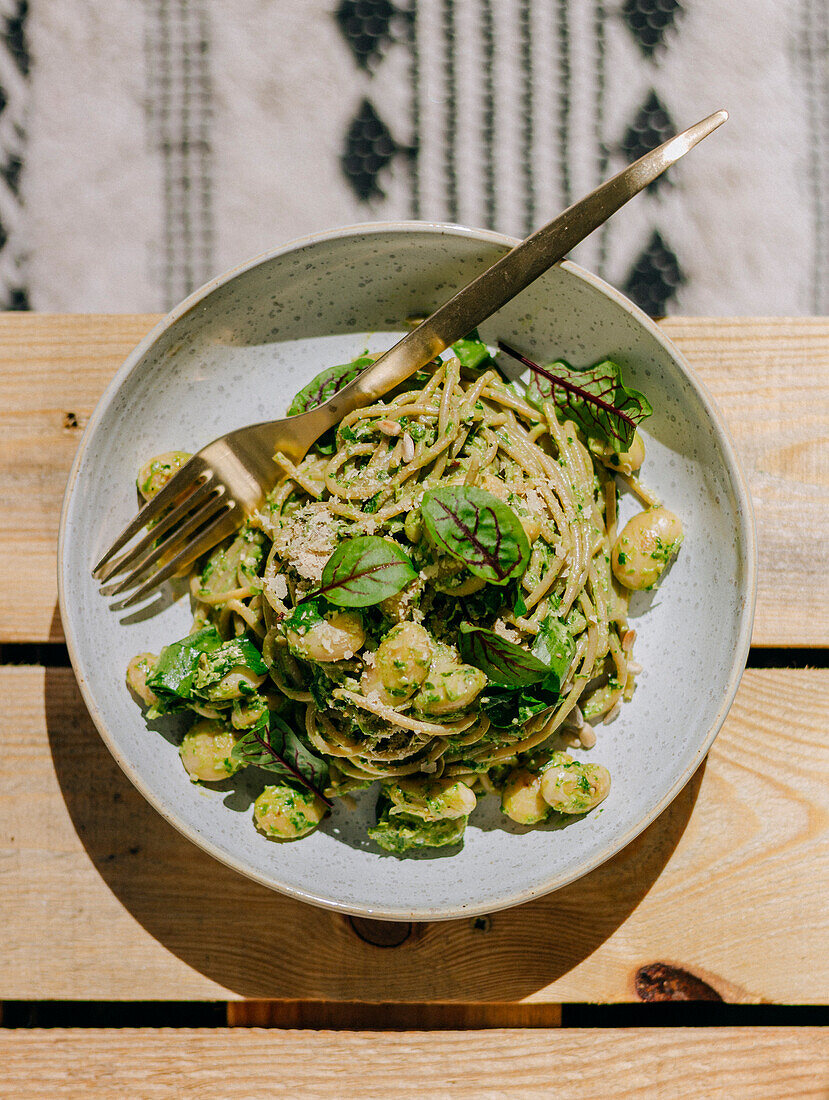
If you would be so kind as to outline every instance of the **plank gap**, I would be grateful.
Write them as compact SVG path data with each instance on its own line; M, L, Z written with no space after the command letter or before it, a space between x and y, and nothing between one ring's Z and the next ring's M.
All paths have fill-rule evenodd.
M746 667L752 669L824 669L829 667L829 649L823 648L795 647L752 647L749 653Z
M829 667L829 648L795 647L775 647L753 646L749 653L746 667L765 669L820 669ZM20 665L65 668L72 667L65 643L55 642L0 643L0 665Z
M227 1002L169 1001L136 1001L9 1000L0 1003L0 1028L7 1029L33 1028L113 1028L136 1027L165 1028L224 1027L227 1022Z
M71 667L68 650L65 644L61 643L37 642L33 643L10 643L0 644L0 665L18 665L39 666L57 668L66 668Z
M279 1029L363 1031L426 1030L460 1030L502 1028L737 1027L780 1026L808 1027L829 1025L829 1007L818 1005L737 1004L702 1002L685 1002L594 1004L479 1003L475 1004L380 1003L300 1001L165 1002L161 1001L13 1001L0 1003L0 1029L69 1028L117 1029L126 1027L175 1028L269 1027Z

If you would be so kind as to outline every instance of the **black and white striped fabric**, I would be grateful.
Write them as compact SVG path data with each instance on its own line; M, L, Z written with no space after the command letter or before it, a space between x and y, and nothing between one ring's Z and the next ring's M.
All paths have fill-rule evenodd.
M614 171L706 113L725 105L732 112L729 125L580 247L574 257L621 288L652 314L807 313L827 310L827 159L829 155L829 6L822 0L476 0L113 0L80 5L76 0L0 0L0 306L61 310L151 310L169 307L208 277L251 255L305 233L360 221L415 218L457 221L523 236Z

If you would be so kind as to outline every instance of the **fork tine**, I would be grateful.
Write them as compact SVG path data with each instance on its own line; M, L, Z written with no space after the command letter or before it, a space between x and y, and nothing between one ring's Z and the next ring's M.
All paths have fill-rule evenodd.
M205 504L170 533L169 537L158 547L154 548L125 578L103 591L104 596L117 595L138 585L150 568L163 559L168 559L186 547L189 537L197 532L221 510L226 510L228 502L223 491L216 496L209 499Z
M237 529L239 525L238 505L232 504L225 509L199 536L195 541L185 546L174 558L142 584L136 591L126 598L111 605L112 610L119 611L127 608L141 601L145 596Z
M173 527L180 522L218 488L210 479L203 482L179 504L162 517L156 525L149 528L141 540L133 547L104 567L99 576L100 582L105 582L123 572L153 549L154 545ZM141 569L145 568L152 562L141 562ZM113 594L102 589L104 595ZM218 486L220 493L224 492L222 486ZM135 567L133 573L139 572L139 567Z
M191 469L192 458L170 480L162 489L143 506L117 537L92 571L92 575L97 577L114 556L144 527L163 512L166 508L176 502L176 497L186 489L192 487L199 476L211 477L211 471L203 468L201 463Z

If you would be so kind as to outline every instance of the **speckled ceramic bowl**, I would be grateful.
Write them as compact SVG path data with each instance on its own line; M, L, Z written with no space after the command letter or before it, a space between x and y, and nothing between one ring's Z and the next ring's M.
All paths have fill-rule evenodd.
M240 775L217 791L191 785L178 759L175 744L148 727L123 682L126 663L137 651L156 651L188 630L191 616L185 599L149 616L114 614L90 577L90 567L136 509L134 478L146 457L172 448L194 451L227 430L282 415L293 394L324 366L387 347L403 331L402 318L430 311L515 243L504 236L454 226L413 223L357 226L304 239L256 258L207 284L166 317L133 352L109 386L90 421L71 471L61 521L59 556L60 606L71 658L87 705L104 741L133 783L167 820L216 858L265 885L322 906L374 917L429 920L472 915L511 906L565 885L614 855L662 811L692 776L719 730L737 689L749 646L755 594L755 548L750 498L722 417L676 350L645 315L600 279L567 262L553 269L481 327L486 341L502 338L544 361L558 356L584 366L607 354L624 366L627 380L648 395L656 411L646 425L647 462L642 476L683 520L686 535L681 555L656 592L633 600L637 660L645 666L633 700L611 726L601 726L590 757L610 766L613 791L600 810L560 829L525 830L504 820L494 798L481 799L461 849L400 859L383 853L365 838L375 798L367 791L355 812L340 804L318 832L292 845L270 842L253 829L251 803L260 788Z

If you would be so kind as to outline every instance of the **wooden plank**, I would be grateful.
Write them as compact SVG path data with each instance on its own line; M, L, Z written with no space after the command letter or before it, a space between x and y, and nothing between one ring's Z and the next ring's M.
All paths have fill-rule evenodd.
M759 580L754 645L829 646L829 595L824 580L829 564L829 318L670 318L660 325L686 356L692 368L720 404L746 472L754 504L758 538Z
M309 907L268 891L218 864L165 824L123 777L86 717L71 671L6 666L0 670L0 924L4 931L0 999L265 999L388 1002L602 1002L657 998L674 988L678 996L714 995L733 1002L824 1002L829 999L828 913L819 884L826 881L827 846L825 713L829 699L829 670L749 670L707 764L666 812L618 856L577 883L529 905L480 918L428 925L376 925Z
M754 642L763 646L829 645L829 595L824 581L829 541L829 466L827 462L829 367L829 319L672 319L662 323L721 405L744 462L755 499L760 547L760 584ZM115 369L157 318L150 316L95 316L8 314L0 316L0 434L5 444L0 455L0 504L4 520L0 538L0 642L59 641L63 637L57 616L54 549L62 492L80 431Z
M63 635L57 610L56 543L61 504L68 473L83 430L100 395L124 359L158 319L156 315L54 315L21 313L0 315L0 493L3 524L0 534L0 642L63 641Z
M829 1084L829 1033L818 1028L763 1027L708 1029L639 1028L595 1031L576 1029L383 1033L197 1029L45 1030L0 1032L0 1061L4 1067L0 1094L24 1100L46 1096L67 1100L93 1100L97 1097L138 1096L150 1100L169 1098L278 1096L320 1100L343 1097L418 1100L423 1096L456 1100L494 1100L508 1096L544 1100L552 1096L577 1096L582 1100L602 1100L611 1094L619 1100L648 1097L695 1100L699 1097L747 1100L774 1098L825 1098Z

